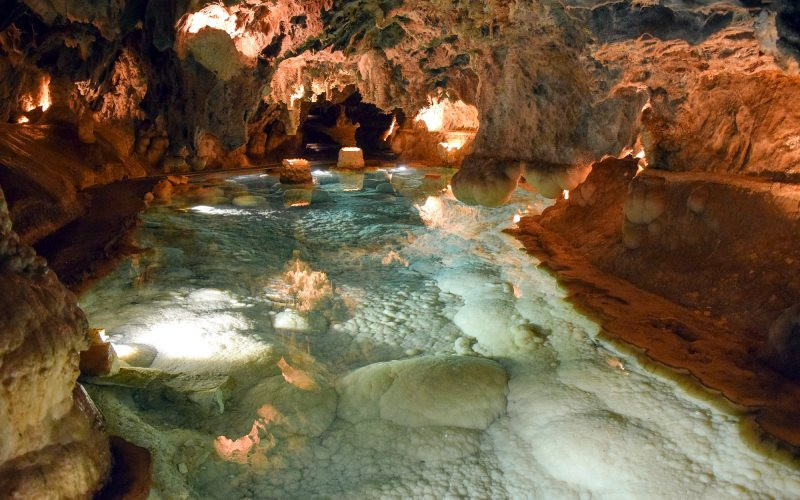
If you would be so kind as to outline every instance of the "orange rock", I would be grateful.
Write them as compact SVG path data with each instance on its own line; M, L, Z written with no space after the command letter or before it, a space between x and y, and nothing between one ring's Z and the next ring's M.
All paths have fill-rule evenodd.
M102 335L105 330L95 329L91 329L89 334L90 340L90 345L88 349L80 353L80 370L83 375L96 376L103 376L113 374L118 368L117 366L118 362L116 354L111 343L103 340Z

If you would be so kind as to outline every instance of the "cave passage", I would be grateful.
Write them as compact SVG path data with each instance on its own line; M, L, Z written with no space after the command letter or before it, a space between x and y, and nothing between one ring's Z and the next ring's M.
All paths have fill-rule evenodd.
M364 103L359 93L357 92L337 104L321 99L304 105L310 108L301 128L304 155L311 158L334 158L340 147L360 147L368 157L384 157L391 154L387 134L396 115L384 113L372 104Z
M197 180L187 194L148 209L136 237L146 251L126 260L82 296L80 302L93 327L105 328L119 355L128 365L115 375L89 381L87 388L106 418L108 431L154 452L154 490L164 498L455 497L507 498L600 497L658 498L699 497L787 497L800 489L800 481L790 468L751 451L739 434L738 415L686 393L680 386L653 373L598 338L598 326L574 310L553 277L540 268L503 229L512 226L520 213L538 213L550 202L519 189L507 205L497 208L469 207L456 201L446 187L452 170L395 168L350 174L314 171L315 189L280 192L276 178L265 175Z

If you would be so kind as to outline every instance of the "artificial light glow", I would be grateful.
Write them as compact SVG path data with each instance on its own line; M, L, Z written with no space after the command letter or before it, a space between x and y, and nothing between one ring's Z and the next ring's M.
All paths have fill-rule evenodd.
M443 211L443 204L440 198L433 196L428 196L425 203L422 205L415 205L415 207L419 212L420 217L427 227L433 227L443 223L444 218Z
M383 137L383 141L387 141L391 136L393 133L397 124L396 116L392 116L392 121L388 130L384 133Z
M516 212L512 218L513 223L516 224L520 222L521 218L521 214L517 213Z
M230 337L234 336L237 329L241 328L242 322L240 318L232 314L219 313L217 314L199 315L175 320L158 322L150 326L147 331L137 336L135 341L151 345L162 355L167 358L200 360L213 358L228 347Z
M459 130L466 131L476 131L479 126L478 112L476 108L459 100L453 101L447 99L429 98L429 106L422 108L414 119L415 122L423 122L429 132L436 132L444 130L451 131Z
M443 129L444 121L444 102L437 99L429 99L430 105L420 110L415 118L414 122L423 122L429 132L441 131Z
M459 150L464 144L464 140L460 139L455 139L445 142L438 143L443 148L448 152Z
M563 196L565 200L569 200L569 190L563 190Z
M39 105L42 109L42 111L47 111L52 104L49 87L50 81L50 76L45 76L42 80L41 84Z
M49 87L50 81L50 75L44 75L40 82L40 87L37 95L27 94L23 97L20 106L24 112L29 112L41 106L42 111L47 111L52 103ZM26 122L17 122L21 124Z
M304 84L300 84L294 91L290 96L289 109L295 109L295 103L303 98L305 94L305 88Z
M213 207L202 205L197 205L199 206L192 207L191 210L195 211L200 213L211 214L215 213L217 209Z
M192 34L195 34L205 27L225 31L232 39L239 34L236 26L236 17L228 12L221 4L209 4L199 11L189 15L185 24L185 31Z
M125 344L112 344L115 352L120 359L126 360L136 354L138 351L135 347Z
M30 120L25 116L21 116L17 119L17 123L21 124L26 123L28 123Z

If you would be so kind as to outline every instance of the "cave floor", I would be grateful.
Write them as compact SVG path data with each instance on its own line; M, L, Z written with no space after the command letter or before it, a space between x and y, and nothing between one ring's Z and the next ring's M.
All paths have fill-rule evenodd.
M686 389L603 340L598 324L576 311L557 282L504 231L517 211L541 211L545 202L520 190L505 208L468 208L442 191L447 172L392 171L392 184L403 196L379 193L370 179L357 191L351 178L322 186L331 201L307 206L285 206L284 199L307 199L298 193L282 197L269 176L241 176L203 189L204 199L183 197L145 211L136 239L148 251L129 258L84 293L80 301L93 327L105 328L123 358L144 368L92 383L87 387L107 419L107 430L151 451L154 459L154 496L166 498L376 497L581 498L791 498L800 494L800 475L795 468L755 452L740 435L740 416L730 407ZM353 369L379 362L424 356L484 356L500 362L509 374L507 409L484 430L450 426L406 427L376 415L355 419L337 414L336 379ZM439 381L424 379L419 394L434 392ZM480 401L484 387L474 387L474 399Z

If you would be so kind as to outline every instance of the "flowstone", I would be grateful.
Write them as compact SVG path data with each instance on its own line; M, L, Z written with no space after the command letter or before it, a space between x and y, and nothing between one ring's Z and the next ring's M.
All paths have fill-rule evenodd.
M503 367L495 361L482 358L462 356L424 356L416 358L372 364L355 371L338 380L336 388L340 395L338 416L353 423L379 418L410 427L447 426L484 430L505 410L508 377Z

